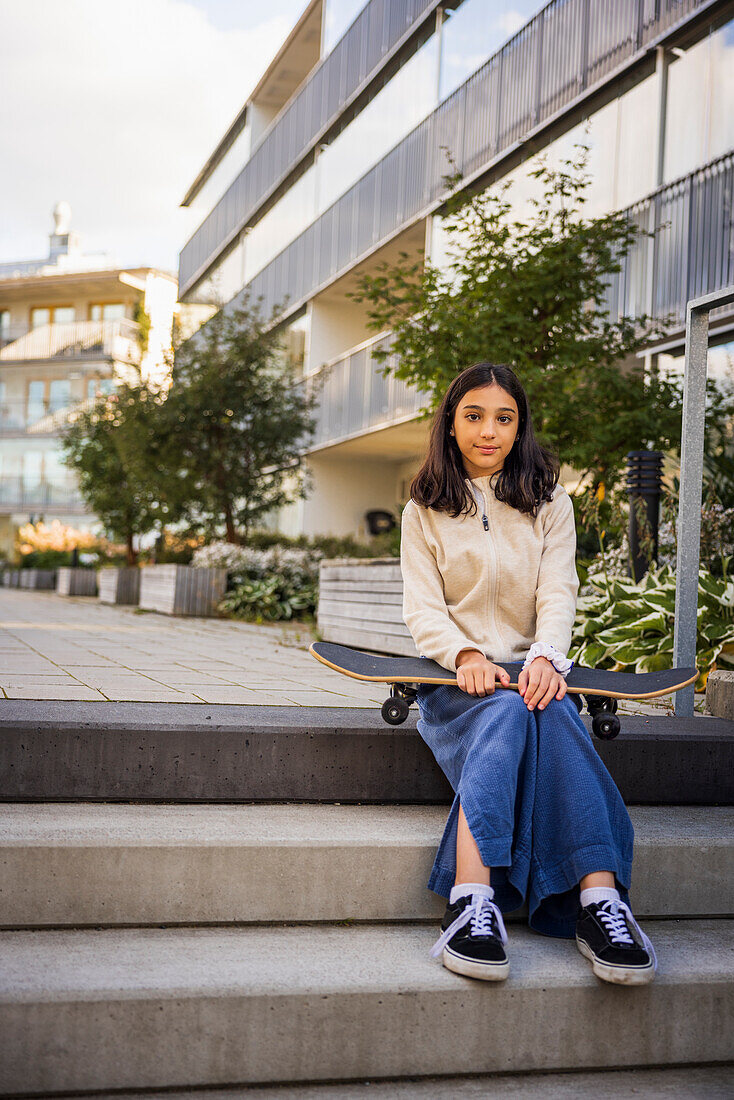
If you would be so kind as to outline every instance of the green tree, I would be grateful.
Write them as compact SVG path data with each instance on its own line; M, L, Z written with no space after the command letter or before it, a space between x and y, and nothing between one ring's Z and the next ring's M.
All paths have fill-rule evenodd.
M96 514L110 537L125 543L128 565L134 565L138 562L133 538L145 534L169 518L170 508L160 497L154 469L143 462L131 462L130 454L143 454L148 450L146 442L159 436L159 400L147 386L123 384L115 393L99 399L92 407L74 414L62 438L63 461L76 473L81 494L87 504Z
M175 472L175 487L169 478L170 494L180 507L191 528L212 534L222 532L229 542L238 543L265 514L302 496L305 491L301 455L313 431L312 411L314 399L295 378L282 353L281 338L272 326L277 309L268 323L262 318L259 301L254 307L247 298L237 309L219 310L197 334L176 350L171 388L162 409L165 422L162 433L168 452L167 470Z
M639 232L623 213L585 219L583 209L590 181L587 148L582 145L555 170L541 160L531 176L539 182L540 197L531 200L526 218L513 217L509 183L469 195L461 192L458 173L445 181L454 190L446 204L445 227L453 244L446 270L402 253L397 264L383 264L376 274L362 276L354 299L368 304L369 326L376 331L393 330L393 343L379 358L396 353L394 373L426 392L430 407L434 407L450 381L465 367L481 359L512 364L528 391L538 435L576 469L590 475L593 484L613 479L628 452L646 443L664 449L675 443L680 433L680 384L645 372L637 353L657 329L648 317L612 319L605 299L609 277L618 271Z

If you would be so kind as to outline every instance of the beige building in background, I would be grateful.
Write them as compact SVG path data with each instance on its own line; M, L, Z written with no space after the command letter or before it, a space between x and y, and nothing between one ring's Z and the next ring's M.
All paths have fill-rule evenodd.
M368 510L399 511L426 446L423 395L380 369L373 350L390 335L370 332L367 309L350 298L361 276L404 253L415 262L424 254L445 271L448 246L443 218L449 155L468 183L481 189L512 180L515 212L522 216L533 196L532 160L541 149L555 166L582 140L590 146L589 216L621 209L650 236L642 236L608 290L610 316L649 314L667 323L666 339L645 353L651 367L681 371L686 301L734 282L731 234L734 181L734 10L726 0L683 0L662 5L568 0L541 5L535 0L389 0L310 0L240 112L190 187L183 202L199 213L199 225L179 255L180 300L237 304L245 293L262 298L265 313L278 306L276 322L303 377L321 383L316 435L306 457L312 480L308 498L280 514L280 527L289 533L365 535ZM731 378L734 359L734 311L726 308L712 318L710 371Z
M59 521L85 531L97 524L80 497L74 476L62 463L59 435L71 412L89 405L101 394L113 392L118 382L139 376L160 381L165 380L177 299L176 276L150 267L119 268L105 255L86 255L70 226L70 209L65 202L56 205L48 257L43 260L0 264L0 557L12 555L18 527L30 521ZM147 339L141 347L141 323L144 314L149 320Z

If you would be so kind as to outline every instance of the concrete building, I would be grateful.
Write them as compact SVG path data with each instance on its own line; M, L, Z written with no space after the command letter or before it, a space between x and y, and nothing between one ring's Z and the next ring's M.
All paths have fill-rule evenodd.
M119 268L106 256L84 254L77 236L71 229L68 203L57 204L47 259L0 264L0 555L12 555L17 527L32 520L56 520L87 530L96 522L80 497L73 474L63 465L59 444L60 432L71 411L92 403L99 394L112 392L119 381L138 376L161 380L165 375L177 297L176 276L149 267ZM140 320L146 315L147 339L141 341Z
M539 10L536 3L470 0L439 4L430 0L312 0L183 200L201 210L201 223L180 254L179 281L182 302L235 302L245 287L269 308L286 300L277 321L304 376L325 373L316 438L308 456L313 486L309 498L280 516L288 532L363 534L368 509L395 510L405 499L427 439L419 394L376 369L372 354L377 340L366 328L366 312L347 298L359 275L402 252L446 262L441 215L448 149L468 182L489 186L512 177L519 207L531 197L530 161L541 149L555 162L583 138L590 143L593 180L589 213L627 209L641 227L658 230L653 239L642 239L610 290L613 310L670 318L667 336L647 356L674 370L681 362L687 298L733 283L732 204L734 177L734 4L709 0L613 0L599 6L584 0L554 0ZM734 313L729 309L712 318L712 367L733 375Z

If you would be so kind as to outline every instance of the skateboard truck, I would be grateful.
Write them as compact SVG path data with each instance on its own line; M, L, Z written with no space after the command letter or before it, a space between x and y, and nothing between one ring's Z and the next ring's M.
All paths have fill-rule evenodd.
M603 740L612 740L620 733L620 721L616 714L618 705L617 699L593 695L584 695L588 712L592 719L592 729L595 736ZM388 724L396 726L406 722L411 704L415 702L418 690L414 684L396 683L391 686L391 696L382 704L381 711L382 717Z
M417 688L413 685L401 683L396 683L391 686L390 697L382 704L381 713L384 720L390 725L399 725L405 722L408 716L411 704L415 702L417 695Z

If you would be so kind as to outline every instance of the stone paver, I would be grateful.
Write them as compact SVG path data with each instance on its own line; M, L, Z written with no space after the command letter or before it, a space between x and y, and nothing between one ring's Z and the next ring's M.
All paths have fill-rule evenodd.
M314 635L309 627L299 624L257 625L217 619L177 618L97 603L96 599L60 597L52 593L0 588L0 698L225 703L271 706L340 706L373 707L384 699L384 689L348 680L319 666L306 652Z
M314 636L311 628L302 624L259 625L219 619L176 618L130 608L100 604L96 599L59 597L56 593L0 588L0 698L223 703L271 706L338 707L373 707L385 701L386 688L347 679L317 664L306 652ZM621 701L620 712L663 715L673 713L672 696L646 702Z

